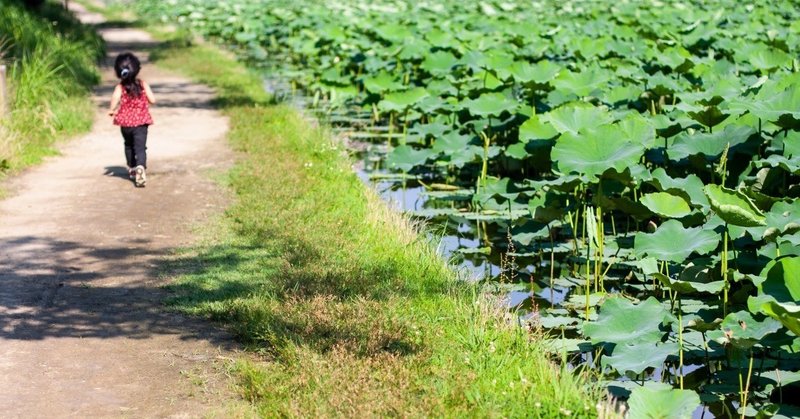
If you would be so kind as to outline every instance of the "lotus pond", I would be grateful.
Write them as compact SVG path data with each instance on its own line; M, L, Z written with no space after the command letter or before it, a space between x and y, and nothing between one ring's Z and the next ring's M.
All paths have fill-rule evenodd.
M453 255L486 275L486 286L509 295L509 305L520 311L523 326L547 330L553 353L580 368L594 370L614 396L627 401L631 417L775 417L800 415L800 206L800 8L791 0L744 4L734 0L690 1L454 1L348 0L327 4L308 0L166 1L140 1L147 12L229 46L283 87L280 92L301 102L349 140L366 176L398 198L412 215L428 219Z

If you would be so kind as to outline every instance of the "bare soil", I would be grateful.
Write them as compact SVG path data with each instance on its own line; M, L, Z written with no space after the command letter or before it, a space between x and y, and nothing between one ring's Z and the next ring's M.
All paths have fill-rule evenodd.
M228 121L210 106L214 91L149 65L147 50L156 44L145 32L127 28L103 27L101 31L109 45L109 60L102 69L103 81L93 96L97 106L94 129L88 134L63 146L60 155L9 181L10 196L0 204L0 417L172 417L231 416L238 400L224 371L224 360L238 356L231 337L206 322L171 312L163 305L168 293L161 288L167 281L159 267L179 247L194 243L193 226L224 209L228 196L209 176L229 168L233 156L224 141ZM151 83L158 102L151 110L155 121L148 138L148 187L136 188L128 178L120 133L105 112L116 80L110 65L115 55L124 50L134 50L144 62L140 77ZM102 23L102 18L74 5L82 20L91 23Z

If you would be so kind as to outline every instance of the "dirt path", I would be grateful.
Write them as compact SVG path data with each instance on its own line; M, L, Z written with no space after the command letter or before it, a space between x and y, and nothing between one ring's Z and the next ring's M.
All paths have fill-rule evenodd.
M210 107L212 90L159 70L147 63L147 50L154 44L146 33L134 29L106 28L101 31L109 43L109 56L133 48L143 59L142 77L151 84L159 102L153 110L154 124L148 142L148 186L138 190L127 178L121 136L104 112L115 82L110 66L102 68L104 79L94 98L98 106L94 131L64 147L59 156L11 181L11 198L0 202L0 417L188 417L224 415L234 397L220 366L232 343L228 336L203 322L165 311L162 302L165 296L158 273L159 263L175 248L192 242L191 226L225 207L224 193L208 179L208 173L228 168L233 156L222 140L228 121ZM79 9L82 20L97 23L100 17Z

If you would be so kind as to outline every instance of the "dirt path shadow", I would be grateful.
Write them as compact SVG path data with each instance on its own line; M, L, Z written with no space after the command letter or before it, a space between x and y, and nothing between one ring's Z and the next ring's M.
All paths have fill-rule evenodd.
M0 202L0 407L3 417L170 417L226 416L237 400L221 364L237 354L232 337L205 322L168 311L163 303L168 293L159 287L165 282L158 269L175 248L193 243L192 226L225 208L228 197L208 176L228 169L233 159L224 139L228 121L212 108L213 90L155 68L147 60L148 50L156 44L144 31L105 24L99 29L109 44L109 58L103 71L103 82L94 93L97 106L95 127L90 133L62 147L60 155L10 181L11 197ZM141 77L151 83L160 103L152 109L154 121L148 142L148 187L136 189L127 178L121 136L104 112L116 80L108 64L118 52L132 49L144 59ZM82 21L101 24L102 19L71 2Z

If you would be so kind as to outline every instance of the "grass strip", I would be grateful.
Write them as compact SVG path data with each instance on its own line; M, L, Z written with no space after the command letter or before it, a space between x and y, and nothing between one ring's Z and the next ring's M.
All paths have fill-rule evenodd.
M345 150L329 133L288 106L272 103L258 76L214 46L188 42L185 37L175 36L151 56L157 65L181 72L218 90L217 106L230 118L229 140L240 156L227 180L235 193L235 201L220 221L208 226L209 242L181 253L169 271L182 273L173 286L175 308L224 323L251 349L261 354L260 361L240 361L233 367L243 395L265 416L457 416L594 417L603 392L586 378L555 365L544 352L541 341L517 325L499 303L459 280L405 218L389 210L354 174Z
M25 8L22 2L11 0L0 0L0 61L7 65L9 73L8 114L0 116L0 177L37 163L45 156L55 154L53 143L59 139L85 132L91 128L95 107L89 98L91 88L99 82L96 64L105 54L105 43L91 28L84 26L58 2L45 2L40 8Z

